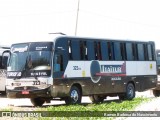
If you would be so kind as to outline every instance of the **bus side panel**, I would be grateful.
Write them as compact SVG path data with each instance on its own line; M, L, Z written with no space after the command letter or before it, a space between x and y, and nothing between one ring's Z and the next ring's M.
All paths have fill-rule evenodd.
M145 61L147 62L141 61L116 61L118 62L112 61L98 61L94 60L96 61L69 61L67 65L66 69L64 73L61 77L54 79L54 84L55 86L59 86L56 91L57 91L57 94L68 94L70 89L73 84L79 84L82 88L82 94L85 95L99 94L120 93L124 93L126 90L126 86L129 82L133 82L137 91L143 91L148 89L153 88L156 86L156 62L154 61Z
M135 81L136 88L138 88L135 90L139 91L142 91L153 88L156 86L157 73L156 68L156 62L154 61L144 61L146 62L142 61L128 61L126 64L127 68L126 66L127 76L130 76L133 81Z

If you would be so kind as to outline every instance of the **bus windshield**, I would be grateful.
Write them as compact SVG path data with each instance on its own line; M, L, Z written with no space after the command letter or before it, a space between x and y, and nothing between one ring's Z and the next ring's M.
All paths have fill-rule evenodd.
M32 70L46 70L50 69L50 64L51 52L49 51L29 51L31 52L12 53L11 56L9 64L9 70L7 71L22 71L23 69Z
M51 44L41 43L34 43L30 44L17 44L12 46L11 49L11 55L9 61L7 71L8 69L8 73L7 73L9 77L17 77L17 75L23 77L23 73L25 72L25 76L27 77L31 77L35 75L38 76L46 76L50 75L50 71L48 75L48 73L51 69L51 48L52 48ZM43 72L43 74L41 73L39 72ZM13 73L14 71L14 75ZM16 72L18 73L15 73Z

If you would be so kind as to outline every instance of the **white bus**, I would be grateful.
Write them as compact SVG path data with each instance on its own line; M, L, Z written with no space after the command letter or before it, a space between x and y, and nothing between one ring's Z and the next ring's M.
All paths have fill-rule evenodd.
M123 100L125 99L132 100L135 96L135 91L144 91L156 87L157 79L157 70L155 52L155 46L154 42L150 41L137 41L115 40L109 39L89 38L81 37L61 36L56 38L50 42L32 42L13 44L11 48L10 58L8 62L7 73L7 83L6 81L7 96L10 98L30 98L34 106L42 106L46 102L50 102L50 100L59 98L59 100L65 100L66 104L77 104L81 103L82 96L89 96L92 102L96 103L101 102L108 96L119 96L119 98Z
M4 54L4 52L9 50L11 48L7 46L2 45L4 46L0 46L0 93L4 95L5 93L6 95L5 83L6 85L6 71L7 67L6 69L7 65L7 62L8 56ZM4 56L3 58L2 60L2 56ZM5 62L2 62L3 61Z

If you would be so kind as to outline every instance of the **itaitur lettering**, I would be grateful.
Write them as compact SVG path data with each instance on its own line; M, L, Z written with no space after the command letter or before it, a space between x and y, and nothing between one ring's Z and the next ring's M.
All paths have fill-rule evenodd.
M121 65L101 65L101 72L104 73L122 73L122 70Z

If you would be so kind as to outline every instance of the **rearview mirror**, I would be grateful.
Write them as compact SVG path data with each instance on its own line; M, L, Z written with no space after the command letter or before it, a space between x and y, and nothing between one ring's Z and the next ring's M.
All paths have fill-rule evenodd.
M2 55L2 67L5 69L7 69L8 58L10 57L10 50L7 50L3 52Z

